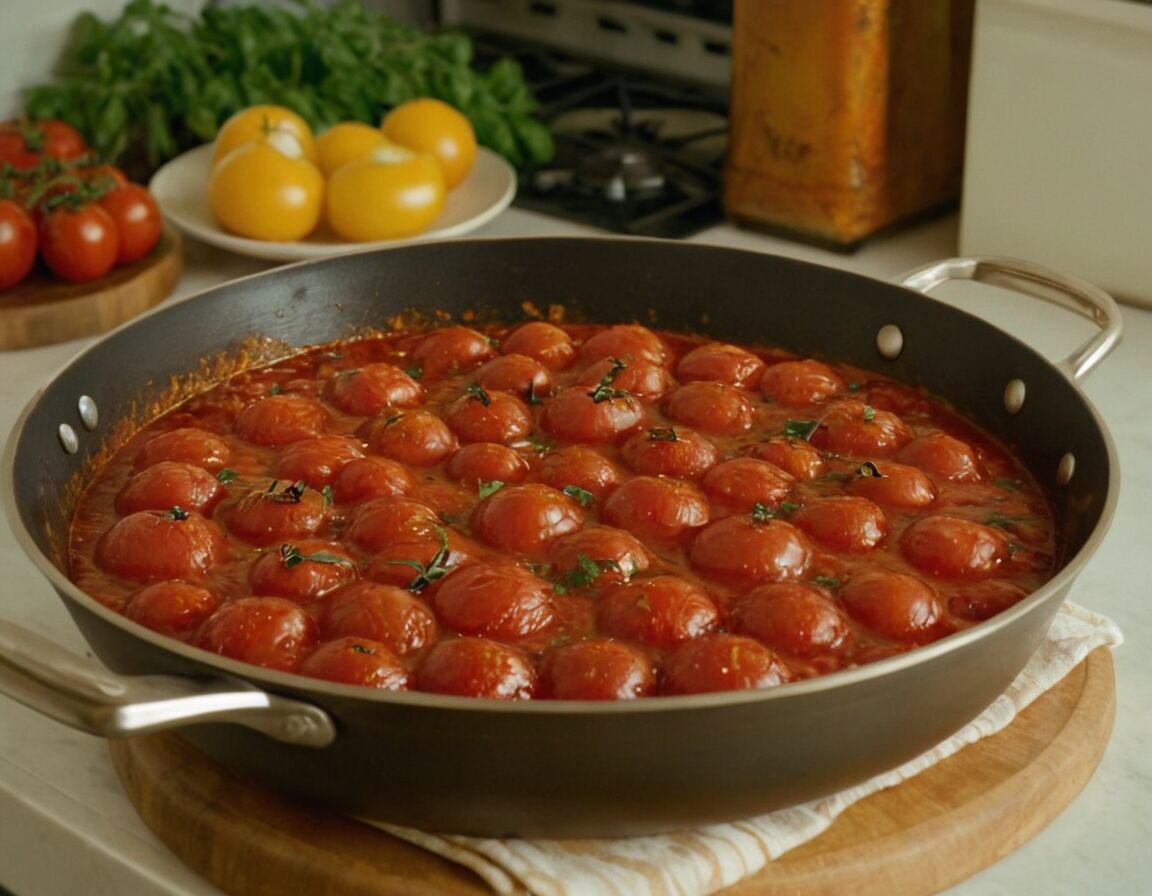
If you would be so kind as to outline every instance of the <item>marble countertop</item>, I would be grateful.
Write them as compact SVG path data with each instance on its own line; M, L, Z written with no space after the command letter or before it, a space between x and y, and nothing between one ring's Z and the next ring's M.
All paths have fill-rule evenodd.
M1152 632L1146 581L1152 518L1147 509L1152 481L1152 310L1122 305L1126 336L1084 383L1084 389L1108 425L1119 451L1122 484L1117 515L1104 543L1073 585L1072 599L1118 622L1127 639L1115 656L1118 704L1114 733L1099 768L1083 792L1047 829L1008 857L953 889L954 896L1061 896L1091 892L1131 896L1152 891L1144 854L1152 837L1152 653L1146 647ZM147 896L211 896L220 892L184 867L145 827L121 791L103 741L60 725L0 696L0 884L19 896L63 896L78 893ZM877 240L853 254L837 254L721 224L694 236L691 241L776 253L889 279L925 262L956 254L956 217L940 217ZM948 284L934 296L973 311L1057 361L1065 357L1095 330L1091 323L1059 308L972 283ZM51 638L83 655L89 652L59 600L17 544L6 519L0 518L0 616ZM0 353L0 432L9 433L25 402L89 341ZM189 240L184 274L169 301L185 300L215 283L264 269L268 263L230 254ZM593 230L512 208L474 234L482 237L592 234Z

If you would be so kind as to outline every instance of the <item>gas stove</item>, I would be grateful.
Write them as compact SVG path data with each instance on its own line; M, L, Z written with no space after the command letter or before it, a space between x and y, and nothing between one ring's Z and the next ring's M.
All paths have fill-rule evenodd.
M517 60L539 105L538 116L550 129L556 145L556 156L546 164L526 166L520 171L516 206L623 234L675 238L686 237L722 220L721 177L726 151L729 71L730 4L599 2L595 0L552 0L526 3L513 0L460 0L443 4L442 21L470 32L480 68L503 55Z

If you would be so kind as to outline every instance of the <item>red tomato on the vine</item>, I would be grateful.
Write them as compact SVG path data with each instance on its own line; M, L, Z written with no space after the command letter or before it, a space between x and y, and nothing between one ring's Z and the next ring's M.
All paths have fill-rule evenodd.
M59 205L45 215L40 226L40 251L45 263L54 274L62 279L78 283L87 282L104 276L115 266L119 250L120 238L113 220L105 210L95 203L85 202L73 208L69 203Z
M148 254L156 244L161 234L162 218L159 206L146 187L134 183L124 183L108 191L97 202L112 218L119 236L119 249L116 260L116 264L128 264L138 260Z
M9 199L0 199L0 290L8 289L20 282L27 276L36 260L37 252L37 236L35 226L30 216L19 204Z
M5 162L18 169L34 168L44 157L66 161L85 155L89 150L83 138L72 126L61 120L51 119L36 121L13 119L0 124L0 162Z

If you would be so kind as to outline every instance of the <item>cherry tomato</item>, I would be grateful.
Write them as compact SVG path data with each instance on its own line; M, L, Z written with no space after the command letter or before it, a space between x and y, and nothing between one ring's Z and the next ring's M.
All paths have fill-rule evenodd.
M432 155L441 169L446 187L450 189L462 182L474 166L477 150L475 133L469 119L447 103L433 98L425 97L403 102L388 112L382 120L381 129L387 138L404 147Z
M788 497L795 483L792 476L773 464L753 457L738 457L723 461L710 469L701 480L701 487L714 506L723 513L751 513L757 505L774 510Z
M520 398L508 392L489 392L478 386L473 386L443 409L443 419L456 435L464 442L482 442L513 443L525 439L534 429L534 419L528 408Z
M544 431L559 438L579 442L611 442L645 423L647 415L642 404L632 394L622 391L601 393L583 386L571 386L545 402L539 422Z
M260 445L278 447L303 439L316 437L323 434L328 414L320 403L309 397L290 393L270 395L248 405L237 415L233 430L242 438Z
M83 202L76 204L65 201L46 214L40 223L39 240L41 257L52 273L64 280L79 283L88 282L103 277L115 266L118 255L120 239L114 222L107 212L95 203Z
M308 538L280 544L262 552L249 568L249 584L252 594L284 597L303 603L317 599L356 578L358 574L353 558L343 546L336 542Z
M510 392L529 402L539 402L552 392L552 376L548 368L540 362L526 355L512 353L500 356L484 363L475 373L474 382L484 390Z
M416 235L428 229L444 209L446 189L441 168L430 155L413 153L398 146L374 150L370 155L348 162L333 172L327 182L324 208L328 225L343 239L360 242L390 240Z
M352 636L371 639L385 644L395 653L402 656L418 652L436 641L439 636L439 625L429 605L402 588L366 580L362 580L339 589L327 597L321 623L321 630L325 638Z
M1024 599L1028 592L1017 584L1002 580L991 579L977 582L967 583L948 599L948 608L953 615L969 621L980 621L990 618Z
M727 343L707 343L691 350L681 358L676 368L677 377L683 382L702 381L711 381L733 386L755 388L765 367L763 360L745 349Z
M663 410L671 419L704 432L720 435L737 435L750 429L753 423L754 413L752 405L741 391L735 387L721 382L694 381L678 387L669 393L663 403Z
M147 188L135 183L126 183L110 190L99 197L98 204L111 216L119 235L119 248L116 264L129 264L146 256L158 242L162 231L162 217L159 206Z
M383 457L370 456L351 460L341 466L332 481L333 499L340 503L354 503L377 497L408 494L413 488L415 483L411 473L401 464Z
M218 130L214 141L211 164L213 168L235 149L246 144L264 141L275 135L290 137L296 142L303 157L312 160L316 158L314 135L310 126L302 117L287 107L271 104L258 104L238 110L224 122Z
M370 417L392 408L412 408L421 404L425 396L423 387L409 375L394 365L383 363L373 363L357 368L339 371L332 379L328 390L332 403L345 412L352 415Z
M433 330L421 339L414 348L412 354L424 378L429 379L473 370L496 355L496 351L488 338L474 329L462 326L449 326Z
M22 281L30 272L36 260L38 239L35 225L30 215L17 203L9 199L0 199L0 290L5 290Z
M691 483L664 477L636 476L625 481L610 494L604 503L602 514L604 521L629 531L643 539L651 538L660 543L670 543L705 525L709 519L709 507L707 497Z
M554 627L557 617L551 587L523 568L509 564L472 564L463 566L445 577L432 599L437 616L443 625L461 634L485 636L504 641L515 641Z
M864 464L849 485L849 491L885 506L908 509L926 507L936 500L937 492L929 476L916 467L891 461Z
M817 499L807 503L790 516L790 520L811 537L833 550L849 553L860 553L872 550L882 544L889 530L888 520L881 508L868 499L850 495L835 495Z
M481 637L459 637L437 642L426 654L416 672L416 689L427 692L502 700L517 700L530 699L537 689L537 678L535 669L526 655L514 646Z
M827 365L811 359L778 362L765 368L760 380L760 389L765 396L786 407L806 407L819 404L842 393L845 389L845 384L840 376Z
M334 172L345 164L371 154L374 150L388 146L390 142L381 129L359 121L343 121L330 126L315 137L316 163L326 178L330 178Z
M617 359L626 363L637 361L645 361L658 365L667 364L671 357L671 351L667 344L654 332L648 328L638 324L619 324L599 330L584 343L581 350L581 357L588 363L604 359Z
M441 417L427 410L417 409L392 413L386 412L365 422L356 431L356 435L365 441L370 451L414 467L430 467L436 465L456 451L459 443L456 437Z
M125 515L143 510L166 510L176 507L208 515L225 495L225 488L213 474L199 466L178 462L164 461L148 467L134 475L117 494L115 505L118 512Z
M542 321L532 321L515 328L503 341L504 350L510 354L521 354L534 359L551 371L564 370L572 364L576 357L576 349L572 339L564 330L552 324Z
M990 577L1009 556L1009 543L1004 534L994 527L965 518L943 514L939 514L915 520L904 532L900 541L901 550L906 559L920 569L945 578L964 579L977 579Z
M577 502L562 492L540 483L505 486L487 497L477 505L471 516L470 523L475 536L488 545L519 554L535 556L543 553L558 538L582 527L584 523L583 514Z
M435 591L444 575L478 557L482 550L476 542L453 529L437 525L425 531L400 536L380 546L369 562L366 572L375 582L402 587L414 592Z
M689 554L692 565L697 571L738 586L748 586L760 583L799 578L808 568L812 559L812 549L806 537L798 528L783 520L755 518L749 514L725 517L702 528L693 542Z
M225 552L224 535L215 524L198 513L174 508L168 511L148 510L136 512L122 518L103 534L96 545L96 559L101 567L114 574L130 580L143 583L172 579L199 580L214 568Z
M793 656L810 657L842 649L851 641L852 632L850 624L835 602L818 588L795 582L778 582L760 586L752 590L739 602L735 614L737 631L754 637L772 648Z
M413 498L395 495L375 498L358 505L352 510L343 534L346 539L366 550L374 552L382 549L393 542L435 534L441 522L433 509L426 504Z
M904 422L896 415L886 411L877 409L856 400L843 400L832 403L821 417L819 424L811 434L809 441L818 448L845 455L867 459L877 459L891 456L912 440L912 433Z
M548 554L557 582L569 591L587 588L599 588L609 584L624 582L648 569L652 561L648 551L640 540L623 530L601 525L575 531L558 539L551 547Z
M301 661L314 647L318 641L316 623L297 603L278 597L253 597L235 599L223 604L202 624L195 641L200 648L234 659L281 671L294 671Z
M329 434L293 441L279 451L273 469L274 473L278 478L294 482L302 481L315 490L331 484L343 466L349 462L364 457L359 441L349 437Z
M651 660L643 653L631 645L606 639L590 639L566 644L553 649L545 656L541 670L541 697L548 699L575 700L626 700L647 696L655 692L656 680Z
M590 363L576 379L576 384L590 389L605 381L605 377L610 376L612 389L625 391L642 400L654 400L664 395L672 385L672 378L667 368L658 363L646 360L629 360L625 362L614 358L603 358Z
M461 447L448 461L444 470L449 477L471 488L475 488L484 483L500 482L506 485L521 482L527 475L530 468L528 462L518 453L506 445L489 442L474 442Z
M977 452L969 445L957 438L942 432L937 431L923 435L904 446L899 452L898 459L905 463L916 466L930 474L950 482L975 483L983 481L987 476Z
M639 430L624 441L621 448L622 457L631 469L640 474L653 476L664 475L690 480L700 479L714 466L719 458L719 452L714 444L701 435L685 427L657 427Z
M367 639L352 637L346 637L321 644L304 658L296 671L301 675L340 683L385 690L408 690L410 675L405 666L384 644Z
M921 643L933 639L940 634L939 627L943 614L942 603L937 593L929 584L914 576L881 569L866 571L852 577L840 588L839 597L852 617L879 634L898 641Z
M195 427L180 427L150 438L135 455L134 464L137 469L142 469L163 461L183 462L197 465L211 471L218 471L226 466L230 455L230 449L227 442L214 434Z
M773 687L793 680L794 676L787 664L769 648L749 637L726 633L716 633L685 642L671 652L664 662L662 694L676 695Z
M274 480L266 480L259 483L222 512L232 534L254 545L265 545L289 541L314 535L326 522L328 511L327 501L321 492L298 483Z
M669 648L689 639L696 638L715 630L720 625L720 613L714 601L702 587L682 577L671 574L664 574L607 587L602 593L597 604L597 622L602 632L615 637L639 642L660 648Z
M44 157L64 161L78 158L89 151L83 138L72 126L62 120L54 119L37 120L15 119L0 124L0 163L6 163L17 169L33 169Z
M572 445L546 454L539 462L537 474L541 482L559 490L575 488L590 493L596 501L602 501L621 481L620 473L608 458L594 448L583 445Z
M303 239L315 229L321 218L324 195L324 181L319 169L302 155L291 155L266 140L242 144L225 155L214 166L208 183L208 200L213 215L224 229L241 237L270 241L295 241Z
M181 581L163 581L147 585L129 597L123 611L126 617L154 631L182 639L193 633L220 603L219 597L205 587Z

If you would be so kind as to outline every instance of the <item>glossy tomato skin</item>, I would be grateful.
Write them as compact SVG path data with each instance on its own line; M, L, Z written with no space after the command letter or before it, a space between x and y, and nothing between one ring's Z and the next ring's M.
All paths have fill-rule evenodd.
M652 662L648 656L631 645L608 639L590 639L559 646L547 654L541 670L540 697L547 699L584 700L624 700L640 698L654 693L656 689L656 677Z
M779 436L748 446L743 453L747 456L757 458L771 463L793 476L798 480L811 480L823 474L827 466L823 453L804 439L784 436Z
M661 364L645 359L630 359L624 362L614 358L603 358L591 362L577 377L576 384L592 389L610 377L612 389L629 393L636 398L647 401L659 399L671 388L673 381L667 368Z
M528 461L514 449L502 444L491 442L474 442L463 446L450 457L445 466L445 471L450 478L470 488L476 488L483 483L499 482L507 485L519 483L525 479L530 469Z
M307 158L288 155L265 140L239 145L214 165L208 186L208 198L212 213L225 230L244 238L281 242L301 240L317 228L323 211L324 182L319 170Z
M296 603L280 597L243 597L222 604L204 623L196 635L195 644L205 650L230 658L281 671L293 671L318 642L317 627L312 617Z
M546 453L539 461L536 473L541 482L558 490L574 487L591 494L596 502L601 502L621 482L621 473L608 458L594 447L583 445L573 445Z
M918 577L881 569L863 572L850 578L840 589L839 596L850 615L876 633L899 642L922 643L933 640L941 634L944 610L941 600L935 589Z
M446 188L451 189L460 184L473 168L477 153L476 137L470 121L456 109L443 101L428 97L423 97L401 103L386 114L381 124L381 130L388 139L400 145L433 157L442 174Z
M252 594L279 596L306 604L356 579L358 574L354 559L340 543L327 540L307 538L271 546L260 554L249 568L249 585Z
M432 467L453 454L459 446L458 439L441 417L422 408L408 411L392 413L386 412L368 420L356 430L356 435L366 441L369 451L413 467Z
M100 539L96 546L96 558L101 567L125 579L142 583L173 579L200 581L221 560L227 550L223 534L214 523L194 511L173 511L146 510L133 513L118 520Z
M312 488L318 490L330 485L345 465L354 460L363 459L364 455L358 440L345 436L326 434L293 441L280 450L274 464L274 473L277 477L294 482L302 481Z
M632 470L642 475L657 476L663 475L688 480L698 480L716 464L719 458L719 452L713 443L700 434L686 427L659 427L639 430L624 441L621 447L621 455Z
M811 537L822 544L835 550L851 554L867 552L880 546L888 535L889 523L884 511L872 501L862 497L851 495L835 495L814 500L804 505L788 518Z
M321 620L321 630L324 637L330 639L348 636L367 638L385 644L395 653L402 656L418 653L436 641L440 634L438 622L429 604L402 588L366 580L362 580L337 590L328 597Z
M869 460L891 457L912 440L912 433L902 419L893 413L872 407L862 402L847 399L831 403L821 416L819 424L811 434L810 441L816 447L838 454Z
M706 526L697 534L690 548L691 563L698 572L738 586L751 586L759 583L799 578L806 572L812 560L811 544L803 533L789 522L777 519L759 520L748 514L725 517Z
M84 283L104 277L115 266L119 251L120 239L115 223L105 210L95 203L85 202L75 205L65 202L45 215L40 225L39 242L41 257L54 275L69 282Z
M625 582L648 569L652 562L651 554L641 541L626 531L603 525L599 525L575 531L558 539L550 548L548 555L556 580L570 590L585 588L600 588L610 584ZM599 569L593 577L587 565L590 560Z
M406 588L414 592L431 593L438 588L443 575L481 556L483 550L475 541L451 528L437 525L429 531L399 537L381 546L374 554L368 564L366 572L374 581Z
M510 564L477 564L464 565L446 577L431 599L438 617L445 626L461 634L484 636L506 642L519 640L552 628L557 622L557 613L550 586L523 568Z
M504 340L504 349L509 354L519 354L532 358L551 371L560 371L569 367L576 359L577 349L571 336L558 326L542 321L532 321L515 328Z
M881 505L896 508L911 509L928 507L937 499L937 491L930 477L923 471L916 467L892 461L879 461L860 468L848 488L855 495L861 496Z
M644 424L647 418L646 411L640 402L629 393L623 392L598 400L586 386L572 386L561 391L545 403L540 419L540 426L546 432L558 438L575 442L596 443L612 442Z
M216 477L201 467L180 462L164 461L147 468L134 475L116 496L116 510L125 515L143 510L168 510L174 507L197 511L208 516L225 495L225 488Z
M462 442L491 442L509 444L524 440L534 429L534 419L526 404L518 397L508 392L486 391L479 387L475 387L451 402L443 411L443 419Z
M345 164L332 173L328 179L324 197L325 218L332 230L343 239L358 242L391 240L416 235L428 229L444 209L446 190L442 169L430 155L408 153L398 156L393 150L383 149Z
M670 574L662 574L608 587L602 592L597 609L597 623L601 631L611 636L665 649L716 630L721 624L720 611L710 595L699 585L681 576Z
M136 469L143 469L163 461L190 463L213 472L219 471L227 465L231 451L227 442L215 434L196 427L180 427L159 434L147 440L135 454L134 465Z
M788 655L806 657L842 650L852 640L852 628L846 616L829 596L817 587L796 582L780 582L758 586L740 600L734 613L736 631L753 637L774 649Z
M663 403L663 411L673 420L704 432L724 436L737 435L747 431L753 426L754 410L748 398L736 387L720 382L695 381L679 386L669 393Z
M424 379L432 379L473 370L494 357L496 352L488 337L472 328L461 326L449 326L433 330L421 339L413 349L412 356Z
M380 129L359 121L343 121L330 126L316 136L314 142L317 165L327 179L343 165L369 155L375 150L387 146L389 142Z
M256 444L271 447L279 447L300 440L319 436L323 433L327 420L327 413L321 404L308 396L292 394L278 394L265 397L248 405L237 416L233 428L237 435Z
M220 604L220 598L211 590L202 586L177 580L154 582L133 593L125 604L123 612L126 617L154 631L173 637L183 639L189 637Z
M760 385L761 392L767 397L786 407L805 408L820 404L845 392L846 385L841 377L826 364L812 359L782 361L767 367L761 376Z
M353 503L389 495L405 495L412 491L415 484L412 474L401 464L388 458L369 456L350 460L341 466L332 479L333 499L338 503Z
M339 683L390 691L408 690L410 673L401 661L382 643L355 637L345 637L323 643L304 657L297 670L298 674Z
M752 638L728 633L715 633L685 642L672 651L664 662L662 694L677 695L772 687L794 680L794 675L785 661L764 645Z
M328 390L332 403L345 412L357 416L372 417L392 408L412 408L421 404L425 396L424 388L404 371L392 364L381 362L368 364L358 368L339 371L331 380Z
M231 534L253 545L262 546L309 537L317 533L328 519L328 504L322 493L297 483L266 480L258 483L233 503L222 507L221 512Z
M795 484L795 478L773 464L753 457L736 457L721 462L708 470L701 481L701 487L717 511L716 516L735 513L750 514L757 506L775 510L788 498Z
M232 151L245 144L266 141L271 135L286 135L295 141L304 158L312 159L316 158L314 133L303 117L285 106L273 104L257 104L238 110L221 125L214 140L211 164L213 168Z
M38 239L35 225L30 215L17 203L9 199L0 199L0 291L7 289L21 282L31 271L37 257Z
M552 375L548 368L540 362L526 355L513 353L499 356L483 364L475 373L474 383L485 390L509 392L524 400L534 403L541 401L552 393Z
M514 646L482 637L466 636L439 641L429 650L417 670L415 689L427 692L501 700L521 700L533 698L537 688L537 674L529 658Z
M528 483L502 488L480 502L472 513L470 523L474 534L484 543L508 552L529 556L541 555L560 537L580 529L584 524L584 515L578 503L562 492L540 483Z
M98 199L98 204L111 217L119 236L118 251L116 263L121 265L133 263L148 255L160 239L163 223L159 206L146 187L133 183L125 183L106 192Z
M943 578L972 580L990 577L1009 557L1009 541L1000 530L976 521L948 514L936 514L916 520L903 532L900 545L903 555L917 568Z
M687 352L679 361L676 368L677 377L683 382L704 381L717 382L731 386L754 387L758 384L765 365L761 359L746 349L726 343L706 343Z
M428 505L414 498L400 495L386 495L365 501L354 508L350 514L343 534L346 540L367 551L377 551L396 541L402 541L411 537L435 534L440 522L434 510Z
M17 169L32 169L45 158L66 161L79 158L89 151L83 138L75 128L60 119L47 119L34 121L25 119L11 119L0 124L0 163L6 163Z
M653 330L638 324L618 324L599 330L584 342L580 352L582 358L588 363L606 359L615 359L628 363L643 361L658 365L666 365L673 356L669 347Z
M987 477L978 453L970 445L958 438L943 432L934 432L923 435L908 443L899 452L898 459L905 463L915 466L947 482L972 483L983 482Z

